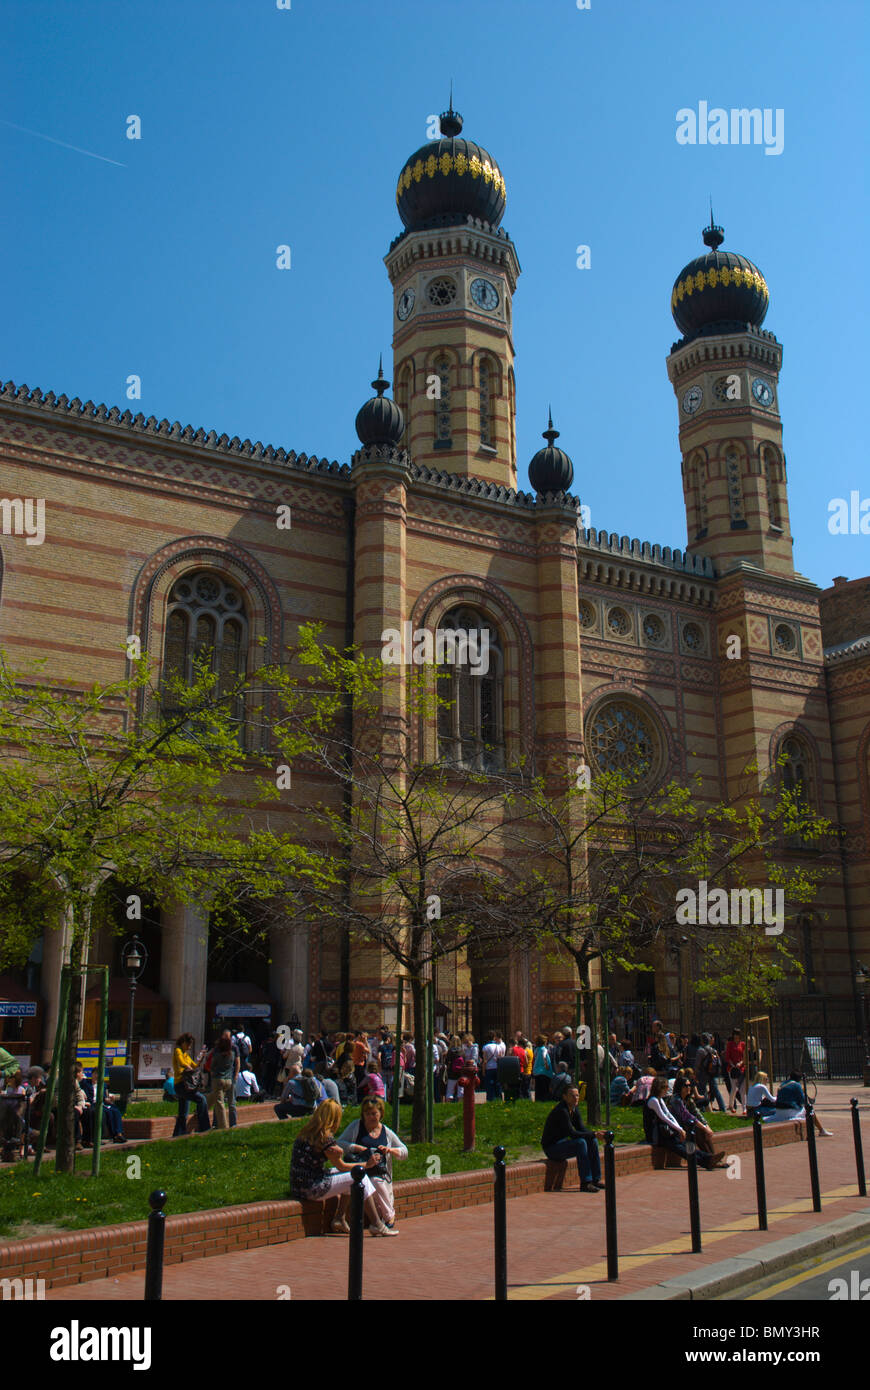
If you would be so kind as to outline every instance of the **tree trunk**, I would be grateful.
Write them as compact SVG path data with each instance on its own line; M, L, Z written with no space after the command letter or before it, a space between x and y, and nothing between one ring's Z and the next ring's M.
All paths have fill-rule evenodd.
M424 1142L426 1138L426 1086L428 1079L426 1073L426 1058L424 1016L424 994L425 984L418 971L411 973L411 986L413 1005L413 1027L416 1056L412 1113L412 1122L411 1143Z
M57 1140L55 1166L56 1172L73 1173L75 1154L75 1115L74 1072L82 1019L82 992L80 976L73 976L68 999L66 1038L62 1056L59 1060L57 1102ZM88 931L86 908L80 914L74 908L70 964L75 967L81 966Z

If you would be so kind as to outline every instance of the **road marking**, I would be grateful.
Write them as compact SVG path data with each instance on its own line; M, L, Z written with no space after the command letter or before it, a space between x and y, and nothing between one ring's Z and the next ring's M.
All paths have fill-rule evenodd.
M844 1264L851 1259L857 1259L870 1252L870 1244L859 1249L841 1252L835 1257L769 1287L762 1291L748 1296L745 1301L759 1301L769 1299L777 1293L786 1290Z
M607 1280L607 1265L605 1260L534 1283L509 1288L507 1299L517 1301L537 1301L547 1299L560 1288ZM656 1261L669 1254L691 1254L691 1237L687 1234L671 1241L661 1242L633 1254L619 1256L620 1275ZM757 1231L757 1213L707 1230L702 1229L704 1249L735 1234L747 1231ZM812 1213L812 1200L800 1198L768 1211L768 1224L785 1220L792 1216ZM844 1197L857 1195L855 1184L841 1187L822 1194L822 1203L835 1203Z

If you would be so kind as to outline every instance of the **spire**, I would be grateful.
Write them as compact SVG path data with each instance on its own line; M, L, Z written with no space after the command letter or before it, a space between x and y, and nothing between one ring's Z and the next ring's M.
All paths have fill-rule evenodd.
M385 391L390 384L388 380L384 378L382 363L382 352L379 356L378 376L371 384L376 391L379 398L382 397Z
M722 227L718 226L714 223L712 203L712 194L710 200L710 223L708 227L705 227L702 233L702 238L705 244L715 252L724 240L724 231Z
M553 427L552 414L551 407L548 406L548 428L542 433L542 437L548 441L548 447L552 448L555 440L560 436L560 432Z
M453 82L451 77L450 88L449 110L440 114L440 128L442 136L451 138L459 135L462 129L463 123L461 115L453 109Z

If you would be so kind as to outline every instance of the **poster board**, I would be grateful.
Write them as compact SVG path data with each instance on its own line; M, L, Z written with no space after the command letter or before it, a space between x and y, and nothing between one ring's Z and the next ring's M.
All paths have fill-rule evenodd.
M79 1042L76 1053L76 1060L81 1063L85 1070L96 1072L99 1062L100 1042L84 1040ZM113 1065L126 1065L127 1044L125 1040L107 1040L106 1047L106 1071Z
M172 1056L174 1045L173 1040L141 1040L139 1044L138 1065L138 1081L152 1080L162 1082L172 1071Z
M809 1057L812 1068L812 1074L816 1076L823 1076L827 1074L827 1054L822 1038L817 1036L811 1037L805 1036L803 1040L804 1050L804 1055Z

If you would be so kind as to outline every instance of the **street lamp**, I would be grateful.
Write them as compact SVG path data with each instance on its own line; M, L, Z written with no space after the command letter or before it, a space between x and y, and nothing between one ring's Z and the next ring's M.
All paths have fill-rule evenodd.
M870 1022L868 1022L868 986L870 986L870 973L865 966L858 962L855 978L856 991L861 1004L861 1018L862 1028L861 1039L863 1051L863 1083L865 1087L870 1086Z
M123 946L121 955L122 967L130 982L130 1000L129 1007L127 1052L128 1064L132 1067L133 1059L132 1049L134 1020L134 1006L136 986L147 964L148 956L146 946L135 936Z

